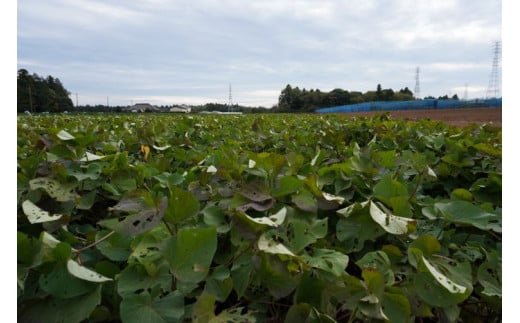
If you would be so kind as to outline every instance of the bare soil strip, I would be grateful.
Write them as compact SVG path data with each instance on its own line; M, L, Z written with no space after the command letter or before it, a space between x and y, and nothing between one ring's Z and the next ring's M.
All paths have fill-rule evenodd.
M443 121L451 125L460 126L466 126L472 124L478 124L489 123L501 127L502 125L502 108L462 108L460 109L448 109L438 110L434 109L418 110L404 110L388 111L393 119L401 119L415 120L427 118L431 120L438 120ZM378 114L384 113L384 111L372 111L370 112L359 112L345 113L349 116L362 116L369 117Z

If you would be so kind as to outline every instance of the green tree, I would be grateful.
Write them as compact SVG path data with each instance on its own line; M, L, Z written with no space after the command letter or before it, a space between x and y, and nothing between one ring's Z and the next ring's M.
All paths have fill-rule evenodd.
M44 78L34 73L31 76L26 69L21 69L18 71L17 84L17 112L22 112L26 111L35 112L60 112L73 109L73 105L72 101L69 97L69 93L65 88L59 79L51 76Z

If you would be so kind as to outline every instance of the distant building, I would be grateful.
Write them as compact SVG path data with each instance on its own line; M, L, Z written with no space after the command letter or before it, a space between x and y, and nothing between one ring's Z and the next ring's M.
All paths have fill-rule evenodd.
M138 103L131 106L129 106L122 109L122 111L127 112L139 113L148 112L162 112L159 108L148 103Z
M169 112L178 113L190 113L191 111L191 107L185 106L174 106L169 109Z

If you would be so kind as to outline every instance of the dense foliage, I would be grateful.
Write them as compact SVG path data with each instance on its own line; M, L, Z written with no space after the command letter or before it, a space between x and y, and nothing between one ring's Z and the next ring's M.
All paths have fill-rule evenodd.
M328 92L312 89L308 90L297 87L293 88L288 84L281 92L279 98L278 105L273 109L278 112L311 112L318 108L330 107L344 105L366 102L381 101L406 101L415 99L413 93L406 87L396 92L391 89L384 89L378 83L376 90L363 93L355 91L349 91L338 88Z
M69 97L69 93L64 87L58 78L55 78L51 76L42 77L34 73L31 76L28 71L24 69L20 69L18 72L17 81L17 112L20 113L27 111L32 112L57 112L70 111L73 107L72 101Z
M102 115L18 116L18 227L18 321L23 322L150 322L248 322L445 321L497 322L501 321L501 128L484 125L456 128L440 122L391 120L385 114L370 119L328 115Z

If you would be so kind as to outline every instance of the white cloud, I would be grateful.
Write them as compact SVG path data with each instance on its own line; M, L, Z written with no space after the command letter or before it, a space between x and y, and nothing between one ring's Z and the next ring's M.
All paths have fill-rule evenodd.
M244 102L260 102L267 107L276 103L280 91L288 84L302 88L317 88L328 90L339 87L350 90L367 91L379 83L386 88L413 87L415 67L421 66L424 92L439 96L470 81L475 86L487 86L491 66L492 42L501 38L500 1L445 0L441 1L413 0L380 1L304 1L257 1L215 0L187 1L145 0L136 2L51 0L47 1L23 0L18 6L18 67L40 74L49 74L59 78L70 91L82 93L98 91L101 96L118 96L130 98L134 95L185 97L191 102L195 97L227 100L227 84L232 83L237 90L241 87L251 98L236 96Z

